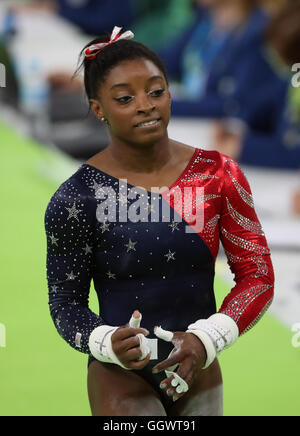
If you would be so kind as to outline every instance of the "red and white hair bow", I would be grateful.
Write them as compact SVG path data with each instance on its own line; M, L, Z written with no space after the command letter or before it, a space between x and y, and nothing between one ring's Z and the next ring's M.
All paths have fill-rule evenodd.
M115 26L111 34L110 39L108 42L106 42L94 44L90 46L84 50L85 57L91 60L95 59L95 58L101 50L112 43L117 42L117 41L126 39L129 40L135 37L132 31L126 31L125 33L121 34L121 32L122 28Z

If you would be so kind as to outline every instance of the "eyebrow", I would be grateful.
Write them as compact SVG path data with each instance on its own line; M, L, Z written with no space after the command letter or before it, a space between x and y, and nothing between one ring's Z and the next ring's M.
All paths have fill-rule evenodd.
M127 83L120 83L113 85L111 88L111 90L115 88L122 87L126 87L131 86ZM146 81L150 82L160 79L160 80L164 80L162 76L158 75L154 75L156 76L153 76Z

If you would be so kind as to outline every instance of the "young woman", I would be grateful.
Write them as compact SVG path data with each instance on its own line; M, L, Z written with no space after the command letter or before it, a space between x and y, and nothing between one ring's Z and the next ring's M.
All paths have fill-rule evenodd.
M47 272L51 316L60 335L74 348L89 355L88 390L92 414L103 416L222 416L222 377L216 356L256 323L270 305L273 295L274 278L270 254L264 234L255 212L250 186L236 162L217 152L194 148L170 139L167 132L171 100L166 72L159 58L143 45L132 40L131 31L121 35L119 28L115 28L111 36L95 39L83 51L84 80L88 99L97 118L107 124L111 140L107 148L91 158L60 186L49 202L45 216L45 227L48 241ZM214 295L214 269L220 239L225 249L231 269L235 276L236 284L217 311ZM99 299L100 316L88 309L88 297L92 278Z

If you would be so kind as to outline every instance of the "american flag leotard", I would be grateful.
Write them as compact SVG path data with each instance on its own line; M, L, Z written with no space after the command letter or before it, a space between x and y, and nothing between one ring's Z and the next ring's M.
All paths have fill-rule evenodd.
M274 277L270 253L264 233L256 214L250 187L239 165L233 160L219 152L197 149L184 171L168 191L160 194L152 193L126 183L88 164L82 164L77 171L60 186L50 200L45 213L45 227L47 238L47 275L51 316L58 332L72 347L84 353L89 353L88 340L93 329L102 324L116 326L125 325L136 308L143 314L142 325L150 331L150 337L154 338L153 329L156 324L170 331L185 331L189 324L199 319L207 318L217 311L214 292L215 263L221 241L235 280L235 286L228 294L218 310L232 318L238 326L240 335L251 328L267 310L273 298ZM92 312L87 305L92 279L99 301L99 315ZM202 226L193 224L193 214L197 213L197 208L202 211ZM176 192L186 195L176 196Z

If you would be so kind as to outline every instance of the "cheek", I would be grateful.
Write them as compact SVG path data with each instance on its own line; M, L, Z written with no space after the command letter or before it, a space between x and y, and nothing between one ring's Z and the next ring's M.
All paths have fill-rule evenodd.
M164 102L159 109L160 109L161 116L162 116L164 120L168 123L170 119L171 113L171 101L169 100L165 102Z
M126 111L123 111L119 112L111 113L107 118L109 125L110 130L112 134L124 133L124 134L131 131L132 129L132 115Z

